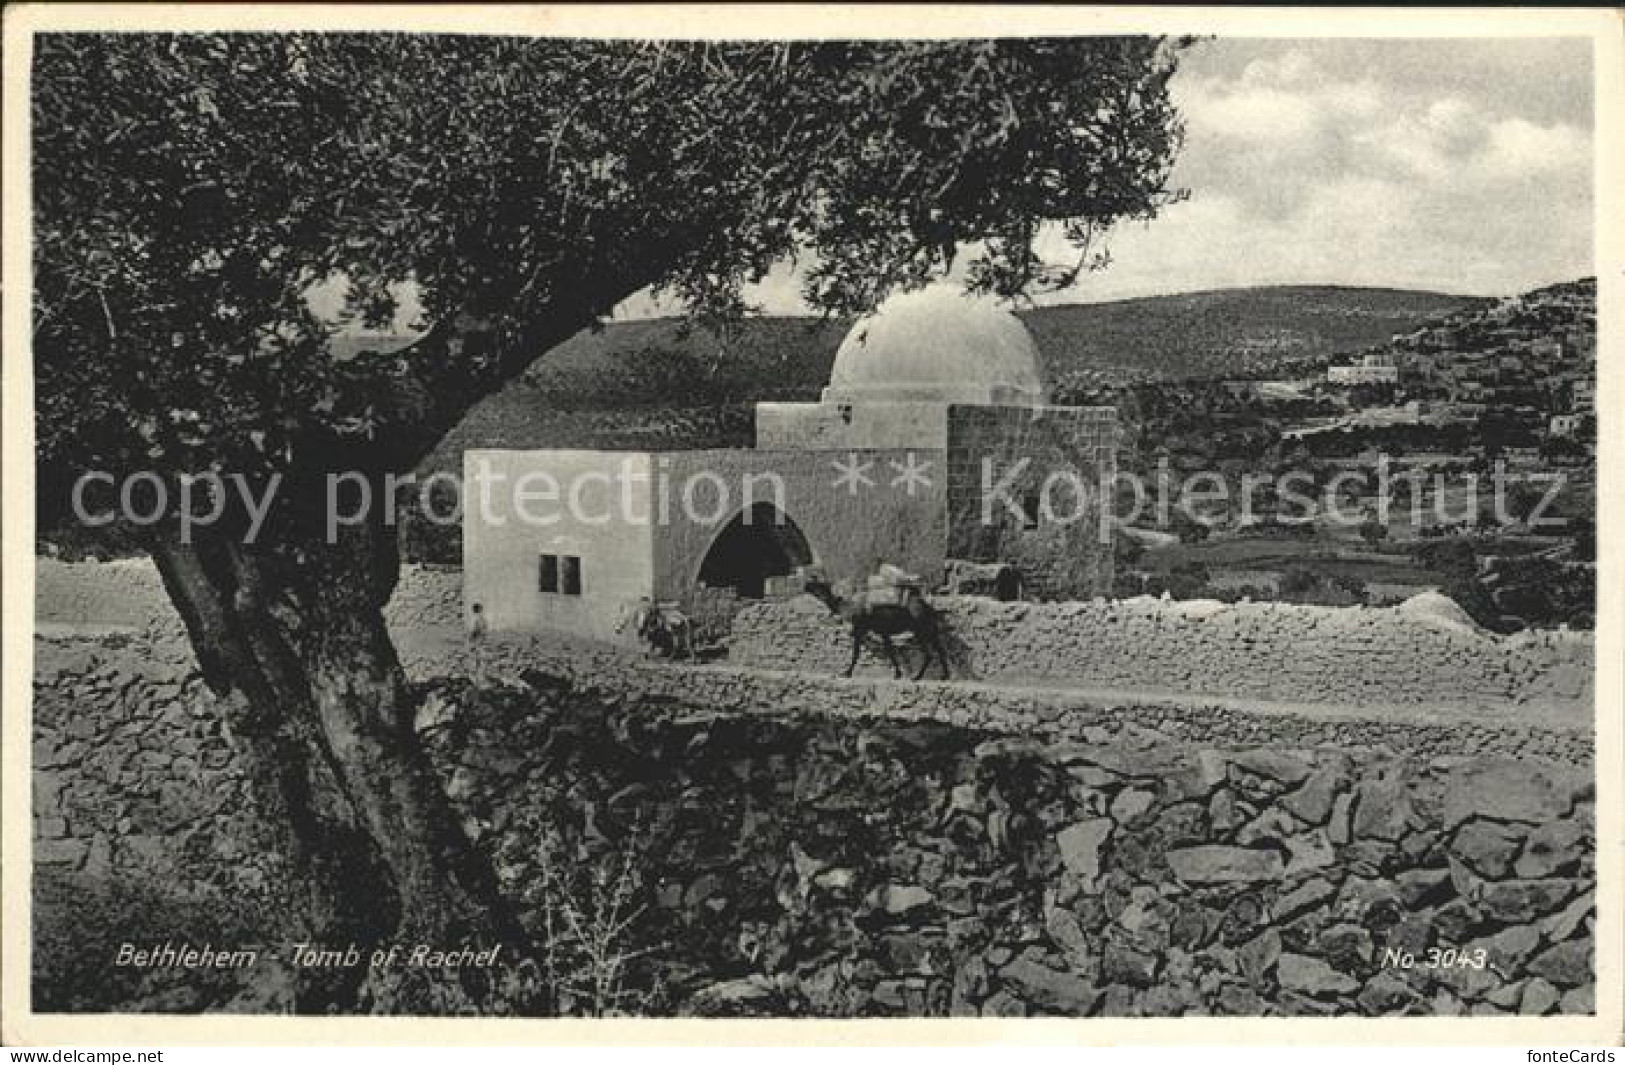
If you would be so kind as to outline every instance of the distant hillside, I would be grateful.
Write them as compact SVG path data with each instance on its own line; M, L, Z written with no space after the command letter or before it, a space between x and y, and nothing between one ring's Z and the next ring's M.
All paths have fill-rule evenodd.
M1375 345L1428 319L1493 302L1486 299L1405 290L1324 286L1284 286L1225 290L1040 309L1023 316L1038 342L1057 390L1079 385L1117 385L1158 380L1250 376L1269 373L1285 363L1326 361L1335 355Z
M1535 289L1523 294L1522 299L1526 301L1537 302L1554 299L1577 298L1582 301L1589 301L1593 315L1597 290L1597 282L1595 277L1586 277L1570 281L1558 283Z
M749 404L764 399L814 399L827 381L835 350L850 323L812 318L766 318L747 321L726 341L674 318L619 322L575 336L542 359L520 380L476 408L429 461L432 468L456 467L461 450L477 446L665 449L749 445ZM1057 390L1063 396L1096 386L1173 379L1257 375L1290 362L1317 361L1385 342L1394 334L1492 301L1427 292L1320 285L1237 289L1035 309L1022 314L1035 336Z
M1103 303L1053 306L1023 312L1057 386L1244 375L1267 371L1285 361L1316 360L1378 343L1420 322L1489 301L1432 293L1386 289L1294 286L1227 290ZM614 323L576 336L538 363L528 376L549 404L558 409L618 409L649 405L695 406L766 399L813 398L826 381L835 351L849 323L808 318L766 318L745 322L727 342L673 318Z

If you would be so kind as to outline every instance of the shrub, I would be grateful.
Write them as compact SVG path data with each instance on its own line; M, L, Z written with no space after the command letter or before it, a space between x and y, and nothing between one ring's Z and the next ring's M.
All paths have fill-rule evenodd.
M1114 553L1116 565L1120 567L1132 567L1138 564L1145 554L1145 546L1141 541L1118 530L1114 537Z
M1362 539L1369 544L1376 544L1388 539L1389 531L1385 524L1375 519L1370 519L1361 524L1358 531Z
M1579 561L1594 561L1596 556L1596 530L1594 520L1588 520L1575 527L1573 545L1573 557Z
M1441 592L1457 603L1477 624L1496 632L1506 631L1501 614L1483 583L1470 574L1457 574L1449 577Z
M1293 566L1284 571L1277 584L1277 596L1282 601L1309 605L1342 606L1362 604L1368 601L1369 595L1365 583L1357 577L1336 575L1322 575L1302 566Z
M1596 579L1594 567L1537 556L1500 557L1488 576L1493 588L1489 596L1497 611L1531 626L1544 627L1566 624L1572 627L1589 627L1596 609Z
M638 868L644 863L647 839L642 830L634 829L631 843L617 853L604 854L596 861L583 863L558 853L552 840L542 839L538 909L543 941L543 977L563 1013L601 1017L631 1014L647 1004L647 993L629 980L630 963L652 952L653 947L639 946L641 925L648 912L647 887Z
M1417 545L1413 555L1421 565L1447 576L1471 577L1477 570L1477 556L1470 542L1461 538L1451 538Z
M1113 598L1124 599L1146 594L1146 577L1142 574L1131 572L1118 572L1114 576L1111 594Z
M425 511L426 503L435 515L450 515L456 511L456 492L439 480L432 487L429 500L423 500L419 492L401 501L397 507L398 536L403 559L407 562L451 565L462 563L462 522L432 520Z
M1171 529L1179 538L1182 543L1190 544L1205 541L1211 533L1211 528L1206 522L1198 520L1185 513L1183 509L1176 509L1170 522Z
M1265 517L1263 521L1252 529L1254 535L1278 539L1311 539L1317 534L1313 521L1283 519L1277 515L1272 514Z

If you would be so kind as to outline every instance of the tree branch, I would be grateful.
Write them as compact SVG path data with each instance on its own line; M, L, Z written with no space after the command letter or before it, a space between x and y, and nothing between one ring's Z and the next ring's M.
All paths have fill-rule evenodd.
M399 471L413 469L478 402L504 387L555 347L592 325L621 301L658 280L677 258L670 250L648 249L635 273L628 271L587 273L568 285L533 275L483 313L473 307L437 323L422 339L398 351L370 356L347 367L351 389L365 391L361 398L381 412L384 422L375 436L388 442L379 466ZM539 290L551 293L547 299L536 299Z

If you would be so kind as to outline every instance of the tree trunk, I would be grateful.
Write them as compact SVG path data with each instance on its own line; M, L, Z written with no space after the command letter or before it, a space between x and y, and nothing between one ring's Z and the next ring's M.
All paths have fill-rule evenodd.
M399 578L399 556L385 472L412 470L471 407L612 306L620 289L602 277L584 276L540 299L534 277L508 300L523 315L454 314L407 350L355 360L338 379L354 401L386 416L371 442L357 444L320 431L296 443L299 462L287 475L252 545L243 536L250 523L235 500L225 500L230 513L182 539L177 524L153 526L148 537L167 589L183 617L206 681L215 692L266 819L283 841L301 882L294 887L309 943L331 947L422 944L438 951L501 944L509 964L494 974L466 967L451 971L300 972L299 1010L441 1013L549 1009L548 992L526 977L533 946L499 894L495 872L467 838L415 734L413 701L381 614ZM328 534L328 477L342 469L346 477L371 471L367 521ZM645 280L625 279L627 295L659 274L664 253L652 248L642 264Z
M236 500L224 500L231 512L183 539L176 523L152 526L148 540L169 594L181 613L207 683L216 695L266 821L280 834L300 882L293 889L306 940L315 946L424 945L439 952L501 944L509 965L493 973L467 968L445 971L300 972L299 1010L446 1013L548 1009L547 992L526 977L533 946L499 895L495 873L467 838L414 732L414 704L381 614L399 576L398 548L384 472L413 469L474 403L523 371L539 355L593 322L619 289L588 275L541 300L527 283L510 300L526 312L518 324L495 330L480 314L453 315L408 350L353 361L339 379L356 401L387 416L371 443L355 444L321 431L296 443L300 464L289 471L252 545L243 534L250 525ZM371 470L368 520L328 536L327 477L342 468L346 475ZM662 259L651 250L643 266L656 272Z
M378 520L341 529L336 542L328 542L319 527L283 512L282 526L256 549L226 526L193 531L189 545L171 528L157 534L152 548L167 587L185 621L206 681L219 698L232 736L268 822L285 830L285 844L301 882L295 895L307 917L300 939L324 949L400 945L403 956L417 943L438 951L502 945L507 969L527 953L522 932L499 897L493 870L468 840L414 731L414 703L381 615L399 573L393 530ZM342 971L300 970L300 1011L353 1010L436 1013L506 1008L491 971L372 970L363 965Z

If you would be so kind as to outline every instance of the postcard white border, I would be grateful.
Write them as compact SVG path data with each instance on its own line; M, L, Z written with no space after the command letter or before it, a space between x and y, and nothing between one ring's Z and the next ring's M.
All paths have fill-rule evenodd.
M1625 18L1620 11L1581 9L1430 9L776 5L648 5L604 7L23 4L4 14L3 344L0 348L0 478L4 507L0 531L0 627L3 631L0 863L0 1041L8 1045L659 1045L908 1045L1309 1044L1617 1045L1625 1032L1625 933L1621 905L1625 682L1621 637L1625 595L1621 574L1625 450L1622 315L1625 310L1625 221L1619 208L1625 177ZM1591 1017L1254 1019L1218 1018L845 1021L537 1020L34 1014L29 1007L31 827L30 784L34 510L30 310L29 70L32 32L113 29L161 30L376 30L621 37L960 37L1147 32L1253 37L1588 37L1594 41L1599 404L1597 684L1597 1015Z

